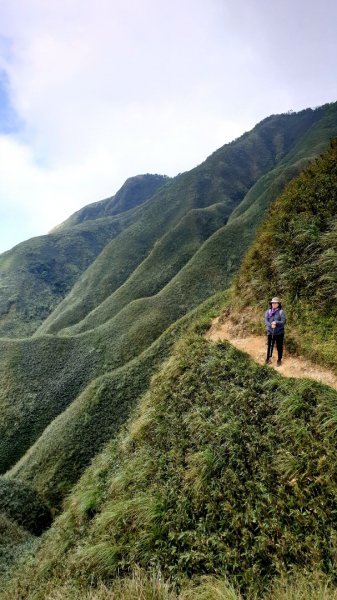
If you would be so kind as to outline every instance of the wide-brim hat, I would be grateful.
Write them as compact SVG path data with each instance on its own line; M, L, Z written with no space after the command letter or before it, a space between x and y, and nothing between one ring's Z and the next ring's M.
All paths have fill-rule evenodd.
M279 303L280 305L280 299L277 297L273 297L270 302L271 303Z

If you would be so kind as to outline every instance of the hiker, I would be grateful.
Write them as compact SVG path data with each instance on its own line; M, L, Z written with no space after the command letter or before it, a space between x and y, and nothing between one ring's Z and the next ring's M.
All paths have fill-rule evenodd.
M270 302L270 307L265 314L265 322L267 330L267 353L266 362L267 364L271 363L271 358L275 341L276 344L278 355L276 366L282 365L284 333L284 327L286 319L285 315L278 297L273 297Z

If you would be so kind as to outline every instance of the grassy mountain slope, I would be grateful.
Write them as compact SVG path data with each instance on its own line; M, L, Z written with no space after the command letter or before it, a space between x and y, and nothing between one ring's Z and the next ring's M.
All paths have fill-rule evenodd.
M238 267L261 216L258 208L262 190L270 200L274 191L272 177L250 192L252 200L247 207L247 213L239 214L202 243L204 238L222 221L228 208L228 203L223 210L217 205L187 212L185 207L180 210L185 216L173 233L168 235L152 250L157 258L164 257L164 263L157 264L157 271L168 265L171 257L178 263L180 259L174 244L180 247L186 225L186 245L181 247L188 259L189 243L194 250L200 245L199 249L178 273L156 295L136 299L126 304L111 320L109 313L100 315L103 324L80 335L67 337L39 336L23 341L1 340L0 366L3 384L1 389L0 456L2 472L13 466L38 439L49 424L68 407L95 379L124 365L143 353L174 322L214 293L226 287ZM39 469L39 488L46 490L48 477L52 477L56 497L68 490L74 479L74 473L79 465L78 474L92 456L97 452L111 427L115 427L109 416L103 436L98 436L97 443L90 446L90 450L76 446L76 450L83 459L76 460L70 481L67 482L68 461L58 460L55 443L51 444L44 473L39 446L20 463L20 477L37 482L36 465ZM157 205L172 187L170 183L144 205L135 209L143 216L143 211ZM275 123L273 118L265 121L258 136L258 149L262 139L275 134ZM117 239L105 248L95 263L99 268L105 266L106 279L111 280L111 272L106 263L109 257L109 248ZM210 200L203 198L201 191L193 196L190 189L190 203L207 204ZM293 131L289 124L294 122L293 115L286 115L275 122L286 124L285 132ZM256 130L250 135L242 136L249 141L250 156L254 157ZM96 398L94 383L78 402L81 406L83 398ZM94 264L89 270L94 280L100 281L101 270L93 271ZM309 111L310 120L319 115L324 120L320 111ZM74 436L69 428L69 437L63 444L69 447ZM195 182L198 169L187 175ZM125 379L125 388L133 389L133 384ZM228 185L238 185L231 177ZM158 279L165 284L165 274ZM222 159L223 151L214 154ZM202 173L208 165L207 160L202 169ZM130 252L135 248L130 243ZM129 412L126 406L125 419ZM155 270L150 275L154 279ZM122 256L123 245L119 250ZM121 289L121 298L125 292ZM221 170L226 170L222 163ZM144 280L146 286L150 281Z
M60 231L89 220L95 220L109 216L113 216L130 210L143 203L149 198L161 187L170 180L167 176L147 174L132 177L126 180L122 187L113 197L97 202L88 205L76 212L64 222L56 227L54 231Z
M267 119L248 134L213 155L198 168L175 179L134 210L135 220L104 248L67 297L34 337L26 340L1 340L0 455L4 470L12 466L3 481L23 480L37 489L56 508L86 466L111 436L111 442L85 473L67 502L67 508L44 538L36 556L0 598L44 599L51 593L60 598L68 585L76 587L78 597L83 597L93 583L110 586L111 578L130 577L139 567L150 573L161 571L166 580L183 585L186 577L217 574L239 585L245 594L266 592L274 577L293 568L318 570L333 578L337 536L335 515L336 485L335 452L337 394L328 388L308 381L283 380L267 367L260 368L227 344L209 345L202 337L203 323L197 324L197 331L180 344L139 405L139 397L148 387L149 379L193 316L176 321L217 291L228 286L268 206L285 184L333 133L337 125L337 105ZM336 149L336 143L287 188L271 209L232 291L232 317L247 317L248 328L270 293L284 293L290 324L294 324L293 347L309 347L301 323L310 323L310 340L321 349L320 360L337 367L326 325L335 321L335 302L330 302L335 283ZM122 425L136 405L136 410L126 430Z
M35 441L49 423L73 401L76 397L89 383L97 371L101 362L99 350L87 342L80 345L75 338L68 339L42 338L35 339L29 338L25 340L0 340L1 357L0 362L1 387L0 392L0 472L4 472L18 460Z
M0 336L22 337L32 334L70 290L78 278L98 255L107 243L117 235L137 217L137 203L143 202L157 189L167 181L164 177L147 175L130 179L115 197L120 214L114 217L115 211L108 202L103 213L92 211L81 218L71 219L67 225L48 235L34 238L18 245L11 250L0 255ZM86 220L90 215L94 220Z
M155 379L125 432L99 456L83 477L69 499L67 509L47 535L34 561L15 582L16 593L11 598L42 599L51 588L56 596L68 581L84 590L95 583L131 573L137 564L147 570L160 569L163 576L177 582L185 578L216 573L235 582L248 594L258 591L260 599L274 577L293 567L320 569L327 574L333 573L337 534L335 509L337 474L335 465L337 392L310 381L286 380L269 369L252 363L246 355L225 344L210 345L199 335L192 335L179 345L174 355Z
M130 276L128 280L78 324L63 330L62 334L74 334L91 329L104 323L110 319L131 302L136 299L153 296L166 286L174 277L192 258L206 240L227 221L227 210L222 202L203 209L194 209L188 212L186 216L157 242L148 256Z
M126 364L146 350L160 336L173 320L172 314L176 315L174 301L172 307L166 307L164 299L152 315L150 311L143 315L143 322L136 318L137 309L143 309L143 301L139 301L140 307L136 306L132 316L135 320L126 337L123 315L96 329L80 336L65 338L43 336L22 341L1 340L2 351L0 358L4 386L1 390L0 451L0 463L2 473L13 466L40 436L49 423L62 412L89 386L88 390L78 399L79 403L85 398L94 403L96 385L95 378L126 365L125 373L130 375L121 377L120 373L112 374L113 387L109 390L107 385L99 388L105 408L110 411L110 398L116 386L118 391L116 401L124 396L133 399L137 389L134 369L138 372L137 380L147 378L152 359L152 349L145 361L147 367L141 367L143 358L131 368ZM96 433L95 422L87 434L94 439L87 449L82 438L78 438L78 443L73 448L73 453L78 454L73 466L74 470L95 455L111 426L115 429L115 414L98 415L100 420L106 419L106 429L101 432L102 436ZM57 485L54 481L55 492L61 487L64 495L73 479L67 483L66 472L56 469L61 459L55 442L50 460L55 465L50 470L43 451L39 477L45 482L55 469L61 478ZM26 477L30 477L30 454L20 467L20 477L25 479L25 466L29 467ZM125 405L123 414L125 419L130 409ZM161 340L154 354L160 353ZM47 486L48 495L54 492ZM177 324L172 330L180 330ZM124 393L120 382L124 381ZM71 438L66 443L71 444Z
M223 147L208 158L203 164L189 172L179 176L157 193L151 200L141 207L138 220L125 230L105 248L99 257L84 274L64 300L41 326L39 333L55 333L82 320L123 284L133 272L149 255L153 247L168 231L172 230L189 210L205 207L222 202L227 212L227 218L259 178L272 169L314 125L326 117L326 111L331 109L324 107L315 111L304 111L296 115L283 115L268 118L238 140ZM337 121L335 106L334 115Z
M36 539L36 538L27 531L11 520L4 514L0 513L0 581L4 582L5 579L10 569L14 567L25 553L31 551Z
M255 318L250 322L252 312L246 310L247 305L262 312L267 299L276 293L282 297L288 316L288 345L290 350L299 351L318 362L336 369L335 341L337 332L336 321L337 251L337 144L335 140L328 150L287 187L285 191L273 205L254 243L243 264L234 289L235 299L240 289L240 301L236 309L247 315L246 326L252 328Z
M49 425L37 441L14 467L5 475L9 480L18 478L32 486L55 508L59 509L64 498L95 455L119 430L149 385L151 376L170 352L174 343L200 312L208 309L215 314L223 302L222 293L186 316L172 326L146 350L127 364L94 380L71 404L64 412Z

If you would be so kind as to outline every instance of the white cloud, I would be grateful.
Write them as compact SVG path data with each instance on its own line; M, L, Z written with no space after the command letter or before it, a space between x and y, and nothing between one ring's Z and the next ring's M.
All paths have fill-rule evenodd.
M83 154L79 153L80 161L73 160L67 164L46 165L37 163L34 154L30 147L17 139L6 136L0 136L0 161L1 167L0 190L0 213L2 226L13 228L13 237L3 235L0 244L0 252L9 248L8 239L11 246L28 237L44 234L58 223L64 220L73 212L88 203L113 195L130 175L148 172L151 164L151 172L175 175L179 171L194 167L204 156L200 156L200 148L209 147L209 153L223 142L224 138L232 139L242 132L242 124L227 123L210 118L203 123L203 128L195 128L195 116L193 112L185 115L185 128L181 131L168 105L161 113L149 110L156 136L152 131L146 131L146 118L144 128L144 112L134 107L130 107L119 115L119 122L115 125L113 137L94 140L92 146ZM170 160L169 170L166 157L167 147L173 148L178 138L180 154ZM218 140L214 146L214 136Z
M157 172L172 175L195 166L218 147L242 133L269 114L332 101L337 90L333 68L319 71L318 65L329 47L332 62L337 58L331 14L318 13L313 3L303 0L285 1L281 8L263 0L182 0L94 0L29 0L0 0L0 66L9 78L12 105L23 125L14 135L0 137L0 149L3 157L0 187L0 213L16 215L16 240L46 231L83 205L115 193L127 177L144 172ZM307 14L298 33L300 43L295 42L299 12ZM21 219L27 225L24 231L20 225ZM310 74L310 68L315 69L315 79ZM336 10L329 0L330 11Z

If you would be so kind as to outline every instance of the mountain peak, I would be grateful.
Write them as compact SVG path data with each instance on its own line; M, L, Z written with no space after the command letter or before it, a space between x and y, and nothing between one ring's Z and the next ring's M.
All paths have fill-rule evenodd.
M90 204L77 211L65 221L53 229L52 232L59 231L87 221L109 216L113 216L129 210L143 203L168 181L169 177L165 175L153 174L141 174L128 178L115 195L99 201Z

